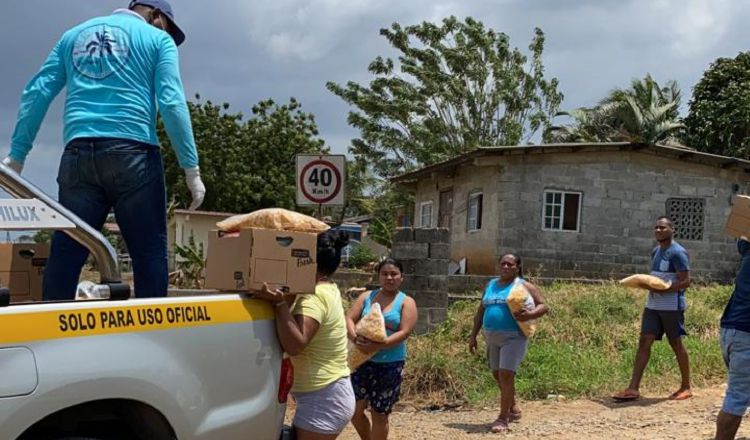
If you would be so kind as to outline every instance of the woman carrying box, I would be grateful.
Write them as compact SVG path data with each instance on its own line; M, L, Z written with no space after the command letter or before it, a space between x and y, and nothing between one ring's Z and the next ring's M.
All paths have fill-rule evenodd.
M417 309L415 301L399 289L403 280L403 266L397 259L387 258L376 267L381 288L361 294L346 315L349 338L364 352L377 352L371 359L359 367L352 375L352 382L356 398L356 407L352 423L362 440L384 440L388 439L389 423L389 415L399 398L403 369L406 357L406 341L415 326L417 318ZM369 312L374 303L379 304L385 321L387 340L382 343L377 343L358 336L355 330L357 322ZM369 403L372 421L364 413Z
M501 408L499 416L492 424L492 432L507 432L509 422L519 419L521 415L515 401L515 374L527 351L528 339L520 329L517 321L526 321L543 316L549 310L538 288L531 283L522 279L523 271L521 258L514 254L506 254L499 260L499 278L492 279L487 286L474 318L474 325L469 340L469 348L471 353L475 354L477 349L477 334L483 328L487 349L487 353L490 367L501 392ZM533 299L533 303L513 314L506 302L512 288L521 283Z
M298 295L286 294L279 290L270 290L267 285L256 297L271 302L274 306L277 332L282 348L290 356L294 369L294 384L292 390L297 406L293 421L297 440L335 440L354 414L355 399L349 377L350 373L347 362L347 326L339 288L329 279L339 266L342 248L348 244L348 235L344 232L328 232L318 234L316 287L314 293Z

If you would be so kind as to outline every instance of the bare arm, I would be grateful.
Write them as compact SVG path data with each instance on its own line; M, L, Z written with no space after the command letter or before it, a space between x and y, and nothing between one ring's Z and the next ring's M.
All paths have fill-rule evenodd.
M469 349L471 353L476 353L477 343L476 338L480 330L481 330L484 312L484 307L483 303L480 298L478 307L474 317L474 324L470 335L469 342Z
M274 309L277 334L280 343L285 352L292 356L298 355L310 342L318 330L320 325L315 319L300 314L292 316L290 308L295 295L286 294L278 289L271 290L265 282L262 289L254 294L255 297L269 302L274 305Z
M281 345L285 352L292 356L300 354L309 343L318 331L320 325L315 319L302 315L296 315L292 316L289 308L286 303L275 308L277 334Z
M549 312L549 308L544 299L539 288L533 284L525 281L524 285L533 299L535 304L534 310L527 310L523 309L518 311L514 315L517 319L522 321L539 318Z
M347 330L348 338L353 341L356 337L356 325L361 318L362 312L364 307L364 303L366 298L372 292L368 291L365 291L358 296L357 299L347 312L346 314Z
M659 290L652 290L653 292L662 294L678 292L678 291L686 289L691 284L690 271L681 271L677 273L677 281L672 283L667 289Z

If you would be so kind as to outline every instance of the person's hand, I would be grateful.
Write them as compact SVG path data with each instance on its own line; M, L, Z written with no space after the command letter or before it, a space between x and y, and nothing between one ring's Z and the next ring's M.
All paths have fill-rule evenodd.
M7 156L2 160L2 164L14 170L17 174L21 175L23 168L23 164L13 159L9 156Z
M185 169L185 174L187 186L191 194L192 201L188 209L193 210L197 209L202 203L206 192L206 188L201 179L199 167L194 167Z
M270 288L267 283L264 283L262 288L259 290L253 291L253 298L264 300L269 302L273 304L277 304L286 300L289 304L289 300L294 298L296 294L290 294L283 291L277 288Z
M471 336L469 340L469 350L471 354L476 354L477 352L477 341L476 336Z
M531 313L531 312L525 309L521 309L514 313L514 316L517 321L527 321L534 318Z
M384 344L375 342L361 336L357 336L354 341L355 345L363 352L367 354L374 353L381 349Z

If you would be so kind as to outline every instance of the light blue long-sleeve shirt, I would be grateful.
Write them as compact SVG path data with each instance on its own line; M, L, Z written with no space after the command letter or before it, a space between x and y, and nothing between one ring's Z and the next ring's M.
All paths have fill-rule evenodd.
M117 10L112 15L91 19L65 32L40 69L23 91L15 129L12 136L10 157L23 164L50 104L63 87L68 87L64 110L64 144L82 137L99 137L129 139L159 146L156 130L157 106L181 168L198 167L198 158L188 109L179 72L178 51L173 39L165 32L147 23L140 15L128 10Z

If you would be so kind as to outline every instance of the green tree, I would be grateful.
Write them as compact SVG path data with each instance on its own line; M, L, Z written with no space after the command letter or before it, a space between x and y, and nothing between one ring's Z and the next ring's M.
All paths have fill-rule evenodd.
M715 154L745 158L750 158L750 52L742 52L734 58L720 58L714 61L694 88L692 98L690 102L688 115L685 119L686 131L685 140L688 145L698 150Z
M192 234L186 247L175 243L176 263L176 273L172 275L171 283L176 285L181 288L188 288L201 289L203 285L204 279L203 275L206 264L203 247L196 244Z
M663 88L648 73L642 80L634 79L628 89L615 89L594 108L581 108L567 112L561 112L558 116L568 116L573 120L573 124L552 127L547 139L554 142L605 142L620 141L651 144L674 141L683 127L678 114L681 97L681 93L676 81L668 81Z
M324 153L328 151L323 140L318 138L318 130L313 115L302 111L300 103L293 98L286 104L278 105L272 100L264 100L253 106L251 116L246 119L243 114L228 112L229 104L216 105L209 101L201 102L198 95L195 102L188 102L200 161L201 174L208 191L201 209L232 212L247 212L268 207L295 208L295 156L299 153ZM185 182L184 172L180 169L161 122L157 130L164 149L165 175L170 199L183 208L189 206L190 198Z
M33 236L33 240L35 243L46 244L50 244L51 242L54 231L50 230L38 230Z
M365 159L378 177L391 177L415 167L437 162L484 145L513 145L528 141L538 129L547 127L551 118L557 111L563 96L557 89L558 79L545 80L542 61L545 34L537 28L529 48L531 54L529 58L516 48L511 48L508 36L487 28L479 21L469 18L462 22L451 15L439 25L427 22L405 28L396 23L380 32L399 53L398 66L391 58L375 57L367 70L376 77L366 86L350 81L344 86L332 82L326 83L329 90L357 109L348 114L348 123L360 131L360 138L353 140L350 152L356 157Z

